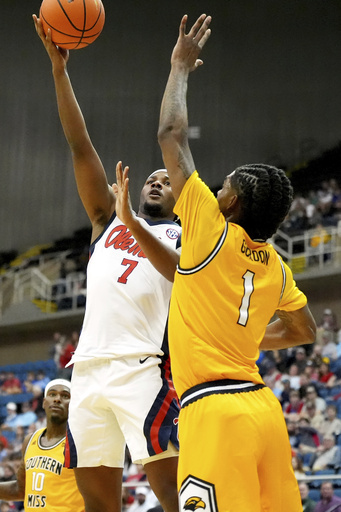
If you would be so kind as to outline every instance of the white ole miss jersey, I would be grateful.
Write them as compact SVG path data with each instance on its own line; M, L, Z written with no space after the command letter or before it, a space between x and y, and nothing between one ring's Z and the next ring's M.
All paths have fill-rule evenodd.
M159 273L148 260L129 231L115 213L103 232L91 245L87 273L87 294L85 315L78 346L70 363L96 358L115 358L133 355L163 355L162 347L168 314L172 284ZM179 247L181 228L174 222L165 220L156 222L140 219L161 241L175 249Z

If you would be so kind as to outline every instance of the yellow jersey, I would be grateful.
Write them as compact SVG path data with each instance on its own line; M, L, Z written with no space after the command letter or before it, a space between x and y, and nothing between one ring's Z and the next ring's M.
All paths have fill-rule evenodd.
M44 509L49 512L84 512L85 508L83 499L78 489L73 470L64 467L64 455L65 437L53 446L49 447L42 446L41 442L41 438L46 429L43 428L35 432L32 436L29 442L24 455L25 465L25 494L24 507L26 512L31 510Z
M259 346L263 338L266 327L277 309L291 311L302 308L307 302L305 295L297 288L290 269L282 260L270 243L252 241L243 228L233 223L227 223L219 208L218 201L195 171L185 184L174 210L181 220L182 230L182 250L172 292L169 321L169 340L173 379L179 397L188 389L198 384L223 379L232 379L263 383L256 364L259 354Z

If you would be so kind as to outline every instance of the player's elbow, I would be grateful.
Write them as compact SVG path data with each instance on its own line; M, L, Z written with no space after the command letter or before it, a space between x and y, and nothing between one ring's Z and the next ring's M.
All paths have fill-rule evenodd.
M302 339L302 344L312 344L315 342L316 338L316 324L312 316L308 318L304 328L301 333Z
M182 145L187 138L187 131L182 127L175 124L169 123L160 123L158 131L158 141L161 148L167 146L171 144L175 144Z

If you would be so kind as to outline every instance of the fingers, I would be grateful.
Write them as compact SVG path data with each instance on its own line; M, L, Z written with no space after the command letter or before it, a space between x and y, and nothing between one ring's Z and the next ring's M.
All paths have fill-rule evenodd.
M200 48L204 48L203 47L206 43L211 34L211 29L207 29L204 34L201 38L198 44Z
M192 38L197 41L201 48L202 47L203 47L207 40L211 32L212 31L208 28L210 24L212 19L211 16L202 15L202 16L198 18L197 22L195 23L194 27L196 27L196 31L195 36Z
M117 186L122 189L123 185L130 180L128 178L129 166L125 166L124 170L123 167L122 161L119 161L116 166L116 176Z
M116 176L117 186L120 187L121 187L122 183L122 163L123 162L119 161L116 166Z
M187 19L188 19L188 15L184 15L180 23L179 32L179 36L183 36L185 35Z
M194 38L198 38L200 39L208 27L211 21L211 17L206 15L207 14L202 14L195 22L190 30L188 35L189 35Z

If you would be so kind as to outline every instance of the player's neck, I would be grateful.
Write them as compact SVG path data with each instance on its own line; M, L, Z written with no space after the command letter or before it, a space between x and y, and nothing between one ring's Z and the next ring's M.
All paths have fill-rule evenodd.
M146 220L149 220L153 222L166 221L174 221L174 215L172 212L170 215L166 216L152 216L148 214L146 214L140 211L138 211L137 216Z
M41 444L45 447L53 446L54 445L64 438L66 434L66 423L62 423L64 424L56 425L52 424L48 424L46 429L41 438Z

